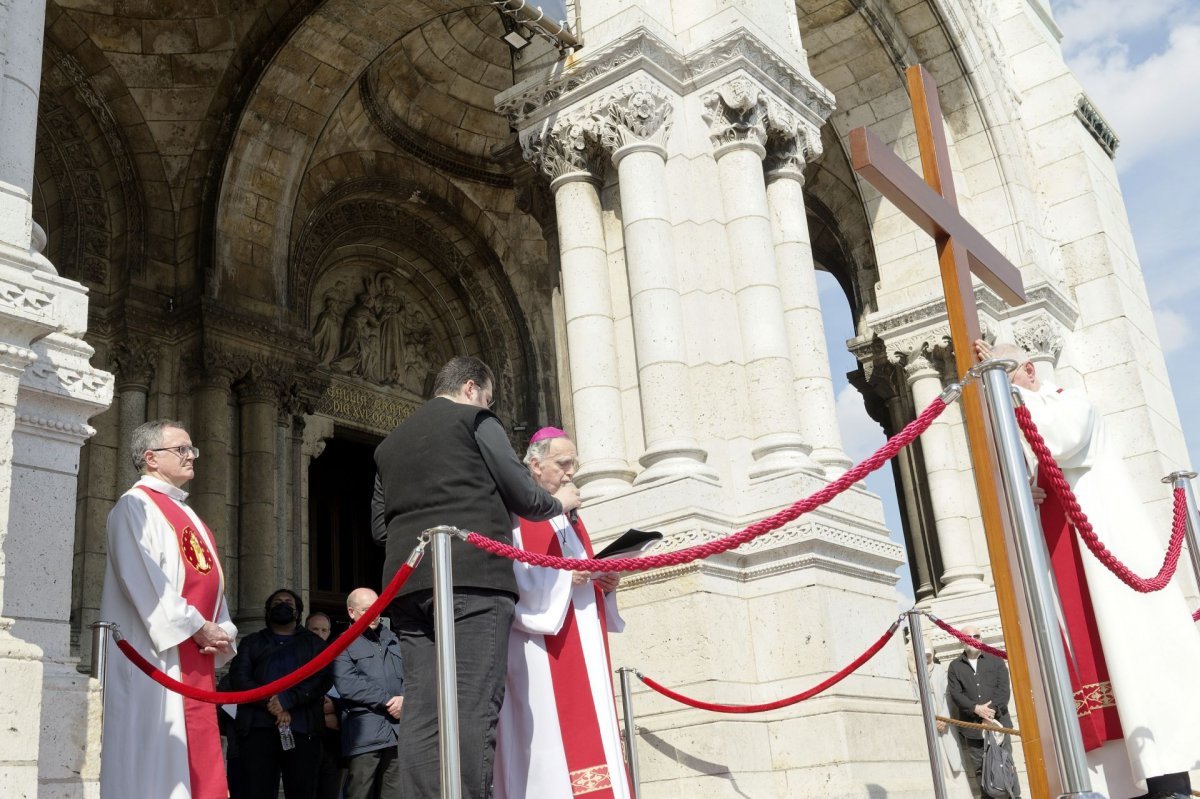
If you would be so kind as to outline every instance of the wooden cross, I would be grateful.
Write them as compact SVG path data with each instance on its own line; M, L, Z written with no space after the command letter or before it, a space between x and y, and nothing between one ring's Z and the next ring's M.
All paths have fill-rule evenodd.
M924 181L864 126L849 132L853 169L935 240L958 376L960 380L974 363L974 342L982 337L972 278L973 273L1011 305L1023 304L1026 300L1019 271L959 213L936 85L924 68L916 64L905 71L912 101ZM1002 626L1009 633L1005 636L1032 796L1051 796L1045 764L1055 762L1053 741L1043 741L1038 733L1038 721L1045 721L1044 706L1036 701L1026 652L1032 647L1023 598L1015 591L1021 581L1009 549L1012 539L1006 514L1001 509L997 450L986 417L982 393L977 381L965 388L962 403Z

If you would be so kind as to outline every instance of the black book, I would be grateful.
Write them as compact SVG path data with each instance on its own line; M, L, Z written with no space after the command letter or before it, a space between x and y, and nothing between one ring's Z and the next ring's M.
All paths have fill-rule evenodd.
M643 531L635 529L629 529L605 547L595 555L595 559L604 559L627 556L635 556L644 551L663 538L662 533L655 531Z

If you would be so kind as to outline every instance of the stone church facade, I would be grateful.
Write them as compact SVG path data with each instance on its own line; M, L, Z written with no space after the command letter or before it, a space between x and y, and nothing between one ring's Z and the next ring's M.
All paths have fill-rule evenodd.
M378 582L381 559L366 530L374 444L428 395L435 370L452 354L479 355L497 371L497 410L518 444L542 423L563 423L578 441L586 520L600 540L634 526L664 530L671 549L723 536L822 487L846 470L814 270L836 276L855 321L853 382L884 431L893 434L938 395L954 370L932 243L850 169L847 132L866 124L912 164L918 154L902 68L922 62L938 82L962 211L1021 269L1031 301L1010 309L982 286L976 294L990 334L1015 340L1058 382L1086 387L1116 420L1145 501L1166 519L1158 477L1187 463L1179 421L1111 159L1118 141L1062 61L1058 31L1046 0L575 0L564 17L585 45L572 53L496 6L388 0L13 0L0 6L0 45L6 65L0 103L0 648L0 796L93 797L99 758L96 685L85 677L104 572L106 512L136 477L126 449L130 431L148 418L182 419L201 451L190 501L216 533L238 627L257 630L266 594L286 585L335 615L348 589ZM893 464L906 545L890 541L879 498L858 486L824 508L736 551L688 566L625 577L621 597L630 632L613 638L613 659L703 698L740 704L791 695L842 667L897 615L896 567L908 560L918 601L1000 635L960 412L954 407ZM763 717L718 717L636 693L644 796L923 797L930 791L917 713L898 644L827 695ZM514 50L506 32L532 41Z

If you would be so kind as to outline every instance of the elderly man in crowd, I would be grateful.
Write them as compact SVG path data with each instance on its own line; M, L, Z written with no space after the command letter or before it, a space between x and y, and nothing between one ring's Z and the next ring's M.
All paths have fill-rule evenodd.
M1079 540L1044 469L1038 469L1037 483L1043 498L1039 510L1071 649L1068 661L1094 789L1113 799L1171 799L1190 795L1189 770L1200 768L1200 738L1194 726L1200 715L1200 685L1195 678L1196 663L1200 663L1200 633L1193 622L1177 578L1160 591L1140 593L1123 584ZM1018 366L1010 376L1034 422L1102 544L1136 574L1151 575L1160 569L1165 546L1144 511L1118 442L1106 428L1101 413L1082 391L1060 388L1040 376L1026 352L1012 343L989 344L977 341L977 356L1016 360Z
M188 505L183 487L193 478L198 452L182 422L159 420L140 425L131 436L131 456L142 477L117 502L108 516L106 568L99 618L116 623L126 640L160 670L194 687L215 690L215 671L233 655L237 630L230 620L224 597L223 575L212 533ZM101 795L105 799L155 796L162 799L225 799L228 792L215 707L170 692L145 677L126 658L116 656L115 645L109 653L102 736Z
M508 674L498 733L495 799L586 795L599 798L628 799L631 788L624 764L616 714L606 633L623 631L624 623L617 611L615 593L619 577L616 573L571 573L513 562L519 594L508 650ZM528 551L570 558L591 558L594 553L586 528L574 513L563 513L543 522L522 519L513 532L514 544ZM549 493L571 483L577 466L576 446L561 429L550 427L535 432L524 460L536 482Z
M398 638L375 617L368 627L333 663L334 684L340 696L344 715L342 743L342 752L348 762L347 799L396 799L400 796L398 766L396 761L399 721L404 700L404 673ZM347 614L357 622L379 597L371 588L357 588L347 596Z

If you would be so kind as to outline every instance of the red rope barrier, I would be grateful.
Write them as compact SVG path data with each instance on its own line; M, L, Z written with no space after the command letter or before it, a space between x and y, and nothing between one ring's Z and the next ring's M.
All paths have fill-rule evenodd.
M187 685L172 678L149 662L124 639L117 640L117 646L135 666L164 688L192 699L213 704L242 704L264 700L299 683L325 668L359 636L382 610L386 608L412 572L414 567L407 563L402 566L376 601L353 625L330 644L316 657L290 674L254 689L228 692L210 691Z
M680 550L637 558L569 559L522 550L473 532L466 536L466 541L480 549L502 557L532 565L574 571L608 572L645 571L666 566L681 565L730 550L772 531L828 502L879 468L920 435L947 407L942 398L936 398L921 414L873 454L824 488L771 516L724 538Z
M1177 567L1186 530L1187 501L1183 488L1174 490L1174 513L1172 533L1162 566L1154 577L1147 579L1136 575L1100 542L1064 476L1037 429L1028 408L1020 405L1016 410L1017 420L1037 458L1039 467L1046 470L1053 488L1062 502L1071 523L1092 554L1119 579L1135 591L1146 593L1160 590L1169 584Z
M924 613L935 625L963 643L999 658L1008 660L1006 651L987 644L958 630L929 612Z
M644 684L661 694L678 702L700 709L723 713L740 714L763 712L789 706L812 697L831 687L844 679L873 657L890 639L899 627L900 619L897 619L880 638L848 665L830 677L805 691L790 697L772 702L753 705L732 705L706 702L689 697L667 688L654 680L639 673L637 675Z
M1197 609L1192 615L1193 620L1196 621L1200 621L1200 609Z

